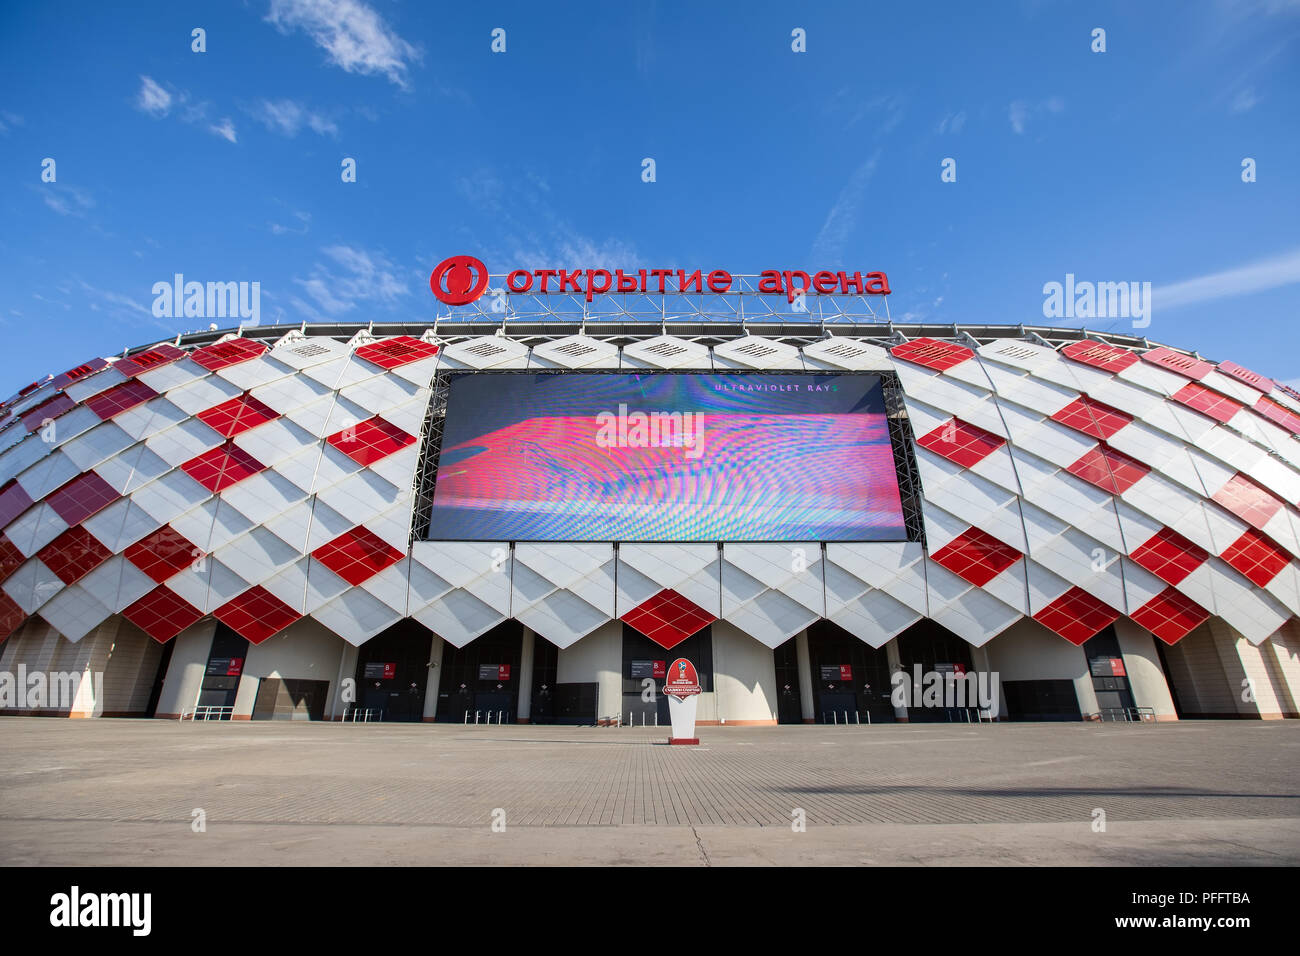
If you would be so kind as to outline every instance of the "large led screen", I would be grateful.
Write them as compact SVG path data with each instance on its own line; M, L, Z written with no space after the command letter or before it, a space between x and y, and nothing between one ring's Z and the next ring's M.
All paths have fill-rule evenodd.
M898 486L879 376L863 374L811 374L577 373L470 373L451 379L428 538L442 540L555 541L854 541L906 539Z

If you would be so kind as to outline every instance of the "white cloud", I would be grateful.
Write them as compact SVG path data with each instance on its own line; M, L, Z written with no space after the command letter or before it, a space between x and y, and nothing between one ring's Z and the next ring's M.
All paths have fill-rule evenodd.
M964 126L967 117L964 111L946 114L938 125L936 132L941 135L946 133L959 134Z
M393 305L400 298L410 293L408 286L397 278L398 269L383 254L345 245L325 247L322 251L335 265L316 263L308 277L294 279L315 307L294 296L290 301L300 310L314 317L340 318L361 304Z
M1044 112L1056 114L1064 111L1065 105L1064 99L1058 96L1053 96L1040 103L1036 104L1023 100L1013 101L1008 108L1008 117L1013 131L1018 135L1023 135L1031 118L1036 114Z
M137 96L136 105L138 109L157 118L165 117L170 110L173 102L173 96L165 89L150 77L141 75L141 87Z
M5 111L0 111L0 135L6 135L13 127L23 125L24 120L22 116Z
M1256 95L1253 87L1248 87L1239 91L1234 97L1229 108L1232 113L1242 113L1247 112L1252 109L1258 103L1258 99Z
M41 192L44 203L55 212L64 216L84 217L87 211L95 206L95 202L89 193L75 186L57 183L50 183L35 187Z
M421 59L419 50L399 36L376 11L361 0L271 0L270 10L266 19L284 33L300 28L326 52L330 61L347 72L368 75L382 75L402 89L408 89L407 72L410 64Z
M221 123L208 126L210 132L222 137L233 143L237 142L236 131L230 118L222 118Z
M290 99L272 100L263 100L251 111L253 116L264 124L270 130L291 138L297 135L304 125L320 135L336 136L339 128L332 120Z
M1166 309L1236 295L1255 293L1300 282L1300 247L1281 254L1232 269L1193 278L1154 288L1152 292L1152 309Z
M857 223L859 209L865 198L868 183L874 173L880 157L880 149L873 154L856 168L829 211L821 229L813 244L810 257L816 268L821 269L843 264L844 250Z

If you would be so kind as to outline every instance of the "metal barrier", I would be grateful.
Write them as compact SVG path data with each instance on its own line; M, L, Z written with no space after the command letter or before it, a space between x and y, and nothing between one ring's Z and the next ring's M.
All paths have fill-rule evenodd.
M342 722L370 722L372 718L376 721L382 720L383 710L377 709L363 708L354 706L350 708L345 708L342 718Z
M233 706L198 705L189 715L191 722L198 720L206 721L211 720L231 720L233 716ZM182 713L180 720L185 720L186 714Z

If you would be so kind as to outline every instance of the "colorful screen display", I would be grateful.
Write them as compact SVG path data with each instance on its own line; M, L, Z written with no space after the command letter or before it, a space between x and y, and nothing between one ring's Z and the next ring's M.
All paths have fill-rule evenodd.
M429 538L436 540L561 541L870 541L906 539L900 498L879 376L865 374L574 373L471 373L452 378L437 470Z

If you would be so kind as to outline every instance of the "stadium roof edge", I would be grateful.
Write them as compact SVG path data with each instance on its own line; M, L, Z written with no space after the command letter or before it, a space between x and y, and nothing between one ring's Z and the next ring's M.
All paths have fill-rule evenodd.
M588 323L516 321L506 323L477 321L310 323L238 327L182 333L171 340L176 346L199 347L232 335L261 340L277 340L291 333L348 339L363 330L379 338L400 335L419 337L432 329L439 337L471 337L503 334L510 338L561 337L581 332L596 338L649 338L664 334L693 337L737 338L747 334L817 340L829 335L841 335L893 344L904 340L926 337L938 339L972 339L981 344L1004 339L1030 339L1054 347L1089 338L1128 348L1149 349L1163 345L1140 336L1087 329L1037 325L870 322L784 322L673 320L662 321L593 321ZM132 355L156 346L158 340L125 350L124 355ZM1165 346L1188 355L1199 354L1178 345Z

